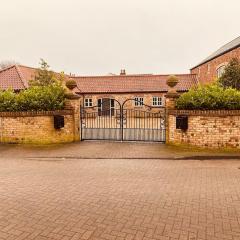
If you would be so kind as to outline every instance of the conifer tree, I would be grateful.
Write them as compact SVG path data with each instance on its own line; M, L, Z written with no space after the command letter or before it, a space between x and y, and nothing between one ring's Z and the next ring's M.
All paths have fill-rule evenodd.
M223 74L219 79L219 84L225 88L227 88L231 87L240 90L240 63L239 59L235 58L233 58L226 67Z

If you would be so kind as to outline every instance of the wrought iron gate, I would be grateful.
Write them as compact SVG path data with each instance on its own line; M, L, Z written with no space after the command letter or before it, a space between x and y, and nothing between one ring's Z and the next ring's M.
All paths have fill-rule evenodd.
M114 99L106 99L99 100L97 106L89 107L87 108L81 107L81 140L103 140L126 141L140 141L161 142L165 142L166 129L165 126L165 107L155 107L146 105L141 102L141 107L137 108L131 108L126 106L128 102L135 101L139 101L135 99L128 99L122 104Z

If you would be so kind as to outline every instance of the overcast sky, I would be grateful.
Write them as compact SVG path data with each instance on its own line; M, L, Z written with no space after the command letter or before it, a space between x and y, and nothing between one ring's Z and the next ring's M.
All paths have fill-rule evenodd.
M188 73L189 69L219 47L240 35L240 0L234 0L110 0L0 0L0 61L13 59L24 65L37 66L40 58L44 58L54 70L74 73L82 75L91 75L113 73L119 73L121 68L125 68L128 73Z

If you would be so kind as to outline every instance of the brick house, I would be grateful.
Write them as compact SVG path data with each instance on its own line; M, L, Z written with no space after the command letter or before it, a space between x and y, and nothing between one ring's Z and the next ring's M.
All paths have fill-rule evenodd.
M121 103L128 99L134 99L126 103L127 107L141 108L143 104L151 106L164 106L164 95L167 93L168 89L166 82L168 75L155 75L151 74L133 75L119 74L121 75L99 76L93 76L73 77L77 83L78 89L75 91L83 97L84 107L89 107L94 106L101 105L101 102L109 102L106 104L111 104L111 99L115 99ZM177 86L177 91L181 93L189 90L189 89L197 84L196 76L193 74L182 74L177 76L180 82Z
M114 99L122 103L127 99L134 99L126 103L126 107L137 108L142 108L144 104L151 106L164 106L164 95L167 93L168 89L166 82L169 75L140 74L130 75L126 74L125 70L122 70L120 75L92 76L80 76L66 75L66 79L74 79L77 83L77 88L75 92L83 97L83 106L86 108L94 106L102 105L102 107L114 108L116 101L111 100ZM0 88L5 90L11 88L16 91L20 91L29 87L29 80L33 79L33 78L37 69L20 65L15 65L0 71ZM182 94L198 84L195 74L180 74L175 76L177 76L179 80L179 84L177 86L177 91Z
M213 81L217 78L220 77L229 61L233 58L237 58L240 59L240 37L239 37L226 44L213 53L208 57L200 63L191 69L191 73L196 75L199 82L205 84L209 83Z

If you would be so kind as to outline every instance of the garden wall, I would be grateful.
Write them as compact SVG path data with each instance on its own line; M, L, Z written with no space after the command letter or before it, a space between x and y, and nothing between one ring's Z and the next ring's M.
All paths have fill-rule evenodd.
M63 111L43 112L16 112L0 113L0 143L31 143L38 144L61 143L72 142L79 138L79 132L76 133L75 127L75 123L74 110L61 110ZM64 120L65 124L63 128L56 130L54 127L54 115L60 115L64 116ZM78 134L78 137L75 135Z
M200 147L213 148L240 148L240 111L236 110L230 110L214 111L210 110L206 111L190 110L169 110L168 115L168 143L181 144L187 144L196 146ZM176 117L181 115L188 116L188 128L186 131L178 129L176 129Z

